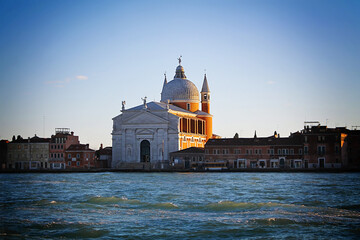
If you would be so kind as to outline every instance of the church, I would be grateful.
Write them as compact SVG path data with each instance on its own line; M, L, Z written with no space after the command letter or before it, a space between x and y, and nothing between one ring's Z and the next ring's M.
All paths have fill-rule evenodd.
M177 66L174 79L168 82L165 75L160 102L153 101L148 103L146 97L142 99L143 104L125 110L125 103L123 100L121 114L113 118L112 145L112 168L120 168L128 164L150 164L154 166L160 163L165 164L169 162L169 153L185 149L191 147L196 147L203 148L208 139L212 137L212 116L210 113L210 91L205 73L201 91L200 94L194 83L187 79L184 69L179 58L179 66ZM201 102L201 111L199 106Z

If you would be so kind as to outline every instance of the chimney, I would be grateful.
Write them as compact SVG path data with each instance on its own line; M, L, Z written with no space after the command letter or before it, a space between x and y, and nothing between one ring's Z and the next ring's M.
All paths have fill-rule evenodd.
M71 133L72 137L74 134L73 130Z
M103 144L101 142L100 149L103 149Z
M89 149L89 144L86 144L86 149Z

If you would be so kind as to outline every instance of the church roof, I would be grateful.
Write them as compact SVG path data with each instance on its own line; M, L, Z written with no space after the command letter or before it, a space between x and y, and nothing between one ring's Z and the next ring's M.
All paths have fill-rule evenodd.
M196 114L202 116L213 116L211 114L198 110L194 112Z
M157 102L153 101L148 103L147 104L147 109L150 110L162 110L167 109L167 104L162 102ZM173 110L174 111L182 112L191 114L195 114L191 112L176 106L172 104L169 104L169 109ZM126 111L139 110L143 109L144 107L144 105L143 104L132 108L126 110Z

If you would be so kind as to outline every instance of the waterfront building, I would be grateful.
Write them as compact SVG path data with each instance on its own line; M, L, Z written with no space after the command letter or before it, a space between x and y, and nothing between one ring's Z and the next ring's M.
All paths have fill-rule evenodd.
M98 149L95 153L95 164L96 168L111 168L112 154L112 147L107 147L103 148L103 146L101 143L99 150Z
M7 153L8 145L9 141L7 140L0 140L0 169L5 169L6 167Z
M12 141L8 144L7 163L7 168L12 169L46 169L50 167L49 162L49 150L50 138L41 138L35 135L34 137L26 139L21 138L19 135L17 139Z
M51 135L50 148L49 152L50 154L49 161L51 170L52 169L65 169L66 167L66 157L65 153L66 149L70 147L73 144L80 144L79 139L79 137L74 135L74 132L70 132L70 128L56 128L55 131L55 135Z
M230 169L245 168L303 168L303 154L302 147L303 149L302 135L299 133L295 133L286 138L280 138L276 132L275 132L273 136L267 137L257 137L256 135L252 138L234 138L210 139L205 146L205 163L210 166L212 164L220 165L224 168Z
M346 165L345 160L345 156L344 141L347 135L345 128L327 128L327 126L319 126L306 126L303 131L304 139L304 155L305 167L314 168L339 168Z
M189 148L170 153L170 158L171 160L170 164L172 168L173 169L191 169L189 168L196 169L203 169L202 165L204 162L204 148L201 148L191 147Z
M348 131L347 136L344 141L344 145L346 148L345 154L346 158L345 166L351 168L356 168L360 169L360 130L354 130Z
M83 168L87 169L96 167L95 166L95 151L89 148L89 144L72 144L72 145L68 147L65 151L66 159L66 168L69 169L78 169Z
M200 94L194 83L187 79L184 69L179 58L179 65L176 69L174 79L168 82L166 76L163 83L160 102L155 101L147 103L146 98L143 98L143 104L129 109L125 109L125 102L122 103L122 113L113 118L112 145L112 168L123 168L127 167L134 168L138 167L143 168L151 166L161 168L169 165L169 153L184 149L191 147L198 147L203 148L207 140L212 137L212 116L210 113L210 91L206 75L204 77L202 88ZM198 104L201 103L201 111Z

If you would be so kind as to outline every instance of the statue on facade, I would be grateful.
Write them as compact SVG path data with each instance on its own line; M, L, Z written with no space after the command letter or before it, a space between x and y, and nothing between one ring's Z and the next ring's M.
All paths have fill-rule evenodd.
M144 98L140 98L143 100L143 104L144 106L142 107L147 108L147 102L146 104L147 97L145 96Z
M125 110L125 106L126 102L124 101L122 101L122 111L124 111Z

